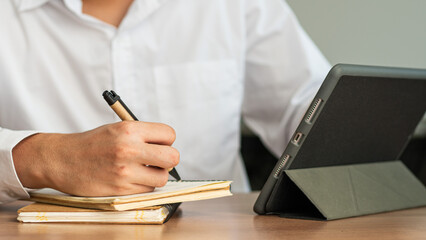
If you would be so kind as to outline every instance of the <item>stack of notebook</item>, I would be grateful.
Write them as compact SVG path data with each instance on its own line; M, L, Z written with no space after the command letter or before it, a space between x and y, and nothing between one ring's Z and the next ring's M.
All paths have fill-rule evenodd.
M228 196L232 195L230 191L230 181L169 181L163 188L156 188L153 192L140 194L122 196L102 197L83 197L73 196L51 189L43 189L30 193L31 197L30 200L36 202L18 210L18 220L21 222L73 222L114 223L137 224L163 224L170 218L179 206L181 202L201 200Z

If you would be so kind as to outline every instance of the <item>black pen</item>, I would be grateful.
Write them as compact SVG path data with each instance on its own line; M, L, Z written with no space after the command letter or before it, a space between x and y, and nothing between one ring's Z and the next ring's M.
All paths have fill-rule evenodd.
M120 118L123 121L127 120L132 121L132 120L137 121L139 120L136 117L124 103L121 99L120 96L113 91L109 91L105 91L103 92L103 96L106 101L109 105ZM169 174L175 178L176 180L180 181L181 179L178 173L175 168L172 168L169 172Z

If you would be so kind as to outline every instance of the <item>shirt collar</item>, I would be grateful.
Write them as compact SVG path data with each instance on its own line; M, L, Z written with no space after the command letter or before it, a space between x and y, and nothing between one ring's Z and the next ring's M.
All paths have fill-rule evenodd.
M83 5L82 0L63 0L63 1L67 8L73 12L78 15L82 15L83 14L82 11L83 11L82 9Z
M35 9L35 8L39 7L52 0L15 0L15 3L19 11L23 12L24 11ZM72 11L78 14L81 14L82 10L82 4L81 0L63 0L64 4Z
M46 3L50 1L51 0L14 0L16 5L17 9L22 12L25 11L34 9L41 6Z
M23 11L30 10L34 9L43 5L52 0L14 0L15 4L17 7L19 11ZM67 6L71 8L76 10L82 6L81 0L63 0ZM143 3L150 6L150 7L154 5L160 5L165 2L167 1L165 0L148 0ZM142 4L141 1L135 0L139 5ZM81 8L80 11L81 13Z
M140 22L147 18L150 15L158 9L163 1L159 0L135 0L133 4L129 10L128 11L119 28L121 29L126 28L130 28L136 25Z
M135 2L133 8L129 9L130 12L134 11L135 17L130 20L126 25L132 25L136 22L138 22L142 20L148 16L166 2L169 0L134 0ZM17 9L21 12L32 10L42 6L52 0L14 0L16 5ZM67 8L73 12L77 15L82 15L82 0L61 0Z
M52 0L14 0L17 7L19 11L23 12L24 11L35 9L35 8L39 7ZM82 1L80 0L62 0L67 7L78 14L81 14L82 10Z

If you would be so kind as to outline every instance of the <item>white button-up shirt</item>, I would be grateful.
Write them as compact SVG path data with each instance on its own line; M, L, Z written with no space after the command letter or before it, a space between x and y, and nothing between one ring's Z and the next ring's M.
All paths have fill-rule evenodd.
M181 161L177 168L183 179L233 179L233 191L248 191L249 187L243 163L239 155L241 115L250 128L259 135L268 148L278 156L282 153L291 135L329 69L328 63L300 26L287 4L280 0L135 0L118 29L82 12L82 3L78 0L12 0L0 2L0 127L0 202L27 197L27 193L20 183L15 171L11 152L14 146L24 138L36 132L54 132L67 133L84 131L119 120L103 100L102 91L112 89L116 91L140 120L167 123L176 130L177 138L174 146L180 151Z

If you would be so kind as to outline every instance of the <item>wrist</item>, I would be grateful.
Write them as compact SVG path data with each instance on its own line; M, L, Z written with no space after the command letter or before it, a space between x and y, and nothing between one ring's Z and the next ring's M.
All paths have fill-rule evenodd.
M53 134L44 134L40 133L38 134L32 135L24 139L15 146L12 150L12 155L13 161L15 168L16 173L22 185L27 188L39 188L52 187L50 182L49 175L46 171L50 168L46 164L50 161L46 158L50 155L46 152L49 151L49 147L46 147L49 141L46 140Z

